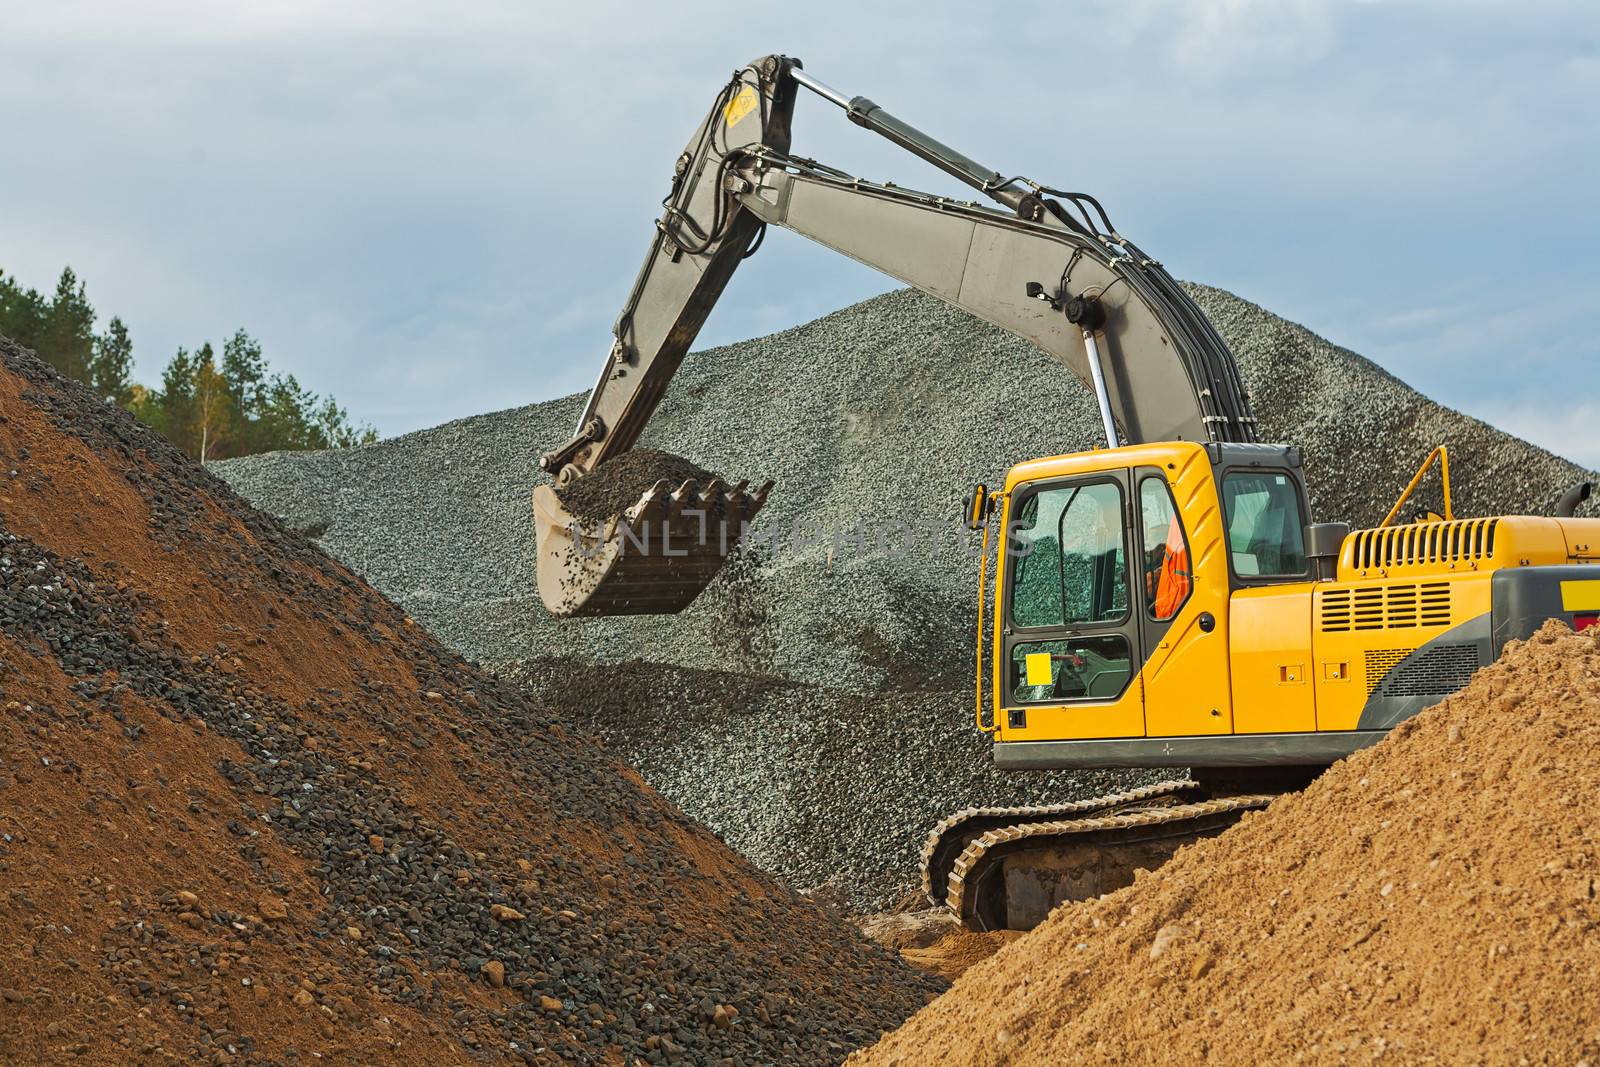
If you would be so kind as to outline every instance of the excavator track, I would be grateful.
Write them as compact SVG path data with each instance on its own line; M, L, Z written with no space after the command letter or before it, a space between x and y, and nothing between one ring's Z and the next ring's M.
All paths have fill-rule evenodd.
M1197 781L1184 779L1159 782L1124 792L1054 805L967 808L946 817L932 829L921 850L920 865L923 891L931 906L945 906L948 893L948 881L957 860L971 842L989 831L1022 825L1106 815L1148 806L1166 806L1200 798L1206 795Z
M1180 796L1195 783L1161 783L1174 789L1139 802L1117 804L1117 810L1050 820L1026 820L988 829L971 839L951 866L944 903L969 929L988 930L1032 927L1059 901L1094 897L1130 883L1135 869L1159 866L1181 845L1224 831L1249 811L1263 809L1279 794L1249 794L1214 797L1164 806L1147 802Z

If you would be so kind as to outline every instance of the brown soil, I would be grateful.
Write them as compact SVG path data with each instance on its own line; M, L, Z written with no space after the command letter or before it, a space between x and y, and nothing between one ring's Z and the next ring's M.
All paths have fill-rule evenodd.
M664 451L649 449L633 449L611 458L590 472L559 491L563 505L578 518L602 521L622 512L638 501L642 495L659 481L665 480L675 490L691 479L703 488L716 476L684 458Z
M946 908L929 908L924 897L921 909L865 915L857 921L865 936L886 948L897 951L913 948L926 948L934 944L947 934L960 928L959 920Z
M852 1065L1096 1063L1293 1062L1594 1063L1600 1055L1600 899L1600 829L1593 812L1600 789L1600 645L1594 632L1576 635L1553 623L1479 674L1467 689L1399 728L1385 742L1342 762L1300 794L1286 796L1219 837L1184 849L1167 865L1106 898L1059 908L1042 926L972 970L903 1027L850 1060Z
M119 412L0 340L0 1063L447 1063L489 1059L571 1063L831 1061L903 1019L939 987L737 857L551 710L444 649L383 597Z

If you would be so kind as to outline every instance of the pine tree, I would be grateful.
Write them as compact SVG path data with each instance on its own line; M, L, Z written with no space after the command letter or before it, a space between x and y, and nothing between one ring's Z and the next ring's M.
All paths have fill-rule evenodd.
M85 287L69 266L64 268L46 312L38 345L39 353L60 372L79 381L88 382L94 353L94 312L87 300Z
M24 288L13 278L7 277L0 271L0 333L26 348L37 351L39 347L39 338L49 305L38 291Z
M95 338L88 382L97 393L110 402L126 407L130 405L133 385L131 380L132 360L132 342L126 327L120 318L114 316L108 324L106 332Z
M194 377L197 359L181 347L162 373L162 389L153 396L148 414L140 416L190 456L198 456L198 442L194 433L195 421Z
M260 344L241 329L225 342L221 369L242 435L239 444L242 452L247 453L269 449L275 446L270 442L261 440L259 436L261 414L265 401L268 384L267 368Z
M69 267L63 270L53 293L46 297L0 272L0 333L31 349L56 369L85 383L106 401L124 406L191 456L203 462L275 449L303 450L342 447L376 441L377 433L369 426L352 424L345 409L301 386L293 375L272 374L259 344L241 328L224 343L220 361L209 342L192 352L181 347L163 371L159 390L132 383L133 344L123 320L113 316L103 333L95 334L95 312L86 295L86 286Z

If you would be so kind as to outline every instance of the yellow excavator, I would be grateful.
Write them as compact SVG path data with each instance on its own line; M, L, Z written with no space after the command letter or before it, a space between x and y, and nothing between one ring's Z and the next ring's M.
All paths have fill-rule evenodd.
M587 521L566 507L562 494L632 447L735 267L756 250L769 224L792 230L1016 334L1049 353L1094 392L1107 447L1016 464L998 488L973 487L963 517L983 537L985 566L979 576L976 719L1002 769L1186 768L1191 776L1116 795L1063 805L968 809L939 823L922 851L924 891L975 929L1028 928L1060 901L1109 892L1195 838L1216 833L1464 685L1476 670L1553 617L1581 630L1600 621L1600 520L1573 518L1591 486L1574 486L1549 516L1455 517L1445 449L1435 450L1379 528L1312 522L1298 448L1259 442L1247 392L1228 346L1166 270L1118 232L1097 200L992 171L860 97L849 98L806 74L798 60L773 54L735 71L678 160L649 253L614 328L613 344L572 439L541 457L554 482L533 492L541 598L559 616L678 612L713 578L772 487L661 480L603 522ZM997 207L865 181L790 151L791 117L801 89L978 191ZM1444 511L1398 523L1408 499L1437 460Z

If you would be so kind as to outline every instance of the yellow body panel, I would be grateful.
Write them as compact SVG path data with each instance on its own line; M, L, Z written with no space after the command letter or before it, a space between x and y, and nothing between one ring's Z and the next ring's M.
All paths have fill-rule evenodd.
M1310 732L1317 728L1314 686L1312 682L1312 582L1248 588L1233 593L1231 608L1231 661L1234 730L1238 733Z
M1377 580L1319 583L1313 598L1313 644L1318 730L1354 730L1369 696L1393 663L1430 640L1491 610L1491 572L1464 573L1436 577L1434 581Z
M1582 561L1585 557L1575 546L1600 543L1600 520L1513 516L1424 523L1353 532L1344 541L1338 567L1339 580L1379 578L1428 577L1446 578L1455 575L1528 565L1552 565Z

